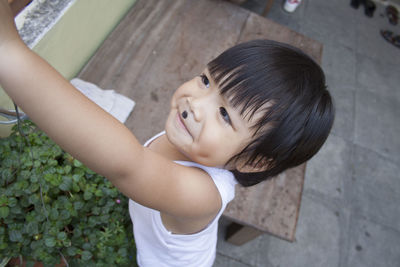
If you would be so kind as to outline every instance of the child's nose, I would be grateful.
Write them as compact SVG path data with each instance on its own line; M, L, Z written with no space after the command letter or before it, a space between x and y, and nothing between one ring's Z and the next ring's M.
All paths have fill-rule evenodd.
M202 119L202 113L203 115L202 108L202 99L200 98L187 97L187 99L186 100L191 112L193 115L194 119L196 122L200 122Z

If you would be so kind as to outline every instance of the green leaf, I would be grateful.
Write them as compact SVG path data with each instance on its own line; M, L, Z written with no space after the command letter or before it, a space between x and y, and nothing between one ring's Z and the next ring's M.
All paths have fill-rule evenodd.
M90 243L87 242L83 244L82 248L86 250L90 250L92 247Z
M91 216L90 218L89 216L88 222L88 226L93 227L95 227L97 224L102 223L98 220L97 216Z
M5 206L1 207L0 208L0 218L6 218L9 214L10 210L9 207Z
M57 239L61 240L65 240L67 237L66 233L64 232L59 232L57 235Z
M67 250L67 254L70 256L75 256L77 253L77 248L72 246L70 247L68 247Z
M38 176L36 174L32 174L29 178L32 183L37 183L38 181Z
M83 164L79 161L76 159L74 159L73 162L74 167L77 167L78 168L83 166Z
M35 219L39 222L42 222L47 218L43 215L45 214L38 214L37 218Z
M96 173L88 168L86 168L86 172L89 174L93 175L96 174Z
M53 208L52 208L50 212L49 217L51 220L57 220L59 216L59 213L57 209Z
M100 207L95 207L92 209L92 213L96 215L98 215L102 212L101 211Z
M55 178L56 180L56 175L53 173L46 173L43 178L48 182L50 182L54 180Z
M103 192L102 191L97 189L95 192L95 194L98 198L99 197L103 196Z
M0 241L0 250L6 249L8 246L8 244L6 243L4 243Z
M80 228L75 228L73 232L74 237L80 237L82 234L82 232Z
M27 197L22 197L19 202L21 203L19 204L23 207L27 207L31 205L30 204Z
M49 229L49 234L53 236L57 235L59 232L58 228L54 226Z
M75 203L74 201L74 209L76 210L80 210L84 205L84 203L80 201L76 201Z
M30 186L29 191L33 193L37 191L40 187L38 183L32 183Z
M45 243L46 246L49 247L54 247L56 245L56 241L54 237L48 237L44 239Z
M27 159L22 159L23 164L28 167L29 167L33 166L33 162L31 160Z
M64 247L70 247L72 244L71 240L65 239L67 240L62 240L62 245L63 243Z
M101 216L100 215L100 220L105 223L107 223L108 219L109 221L110 215L106 214Z
M25 225L25 230L28 235L31 235L38 234L39 230L37 222L30 222Z
M68 165L64 167L64 170L65 174L69 174L71 171L72 167L69 165Z
M33 162L35 163L32 165L36 168L40 167L41 163L41 162L37 160Z
M126 248L121 248L118 250L118 254L119 254L124 257L127 257L128 256L128 252Z
M16 206L12 208L11 211L12 214L22 214L22 210L20 206Z
M84 194L83 198L84 196L84 200L88 200L92 198L93 194L91 192L87 191L85 191Z
M29 203L31 204L35 204L39 203L40 200L38 195L34 194L35 195L31 195L29 198Z
M14 242L21 242L22 240L22 235L20 230L13 230L9 231L9 239Z
M118 194L118 192L116 188L112 188L110 194L111 197L116 197Z
M62 178L62 182L59 186L60 189L64 191L68 191L71 190L72 184L72 180L71 178L67 176L63 176Z
M88 251L83 251L82 254L82 259L86 261L92 258L92 253Z
M78 182L79 182L82 177L82 176L78 174L76 174L72 175L72 177L73 181Z
M72 190L75 192L79 192L80 190L80 188L78 184L76 183L72 183Z
M67 200L64 202L64 205L65 209L70 210L74 209L73 208L73 203L72 203Z
M7 205L8 204L8 200L7 196L3 195L1 196L0 197L0 206Z
M62 210L60 215L60 219L64 220L68 220L66 219L70 218L70 213L66 210Z
M58 164L57 160L51 159L49 160L48 161L48 165L51 166L57 166Z
M64 168L60 166L56 167L56 172L59 174L64 174L65 172Z
M75 168L74 171L74 176L75 174L81 177L84 177L85 175L85 171L81 168Z
M59 186L59 188L63 191L69 191L70 189L69 185L66 183L61 183Z
M26 180L23 180L16 183L17 190L18 189L24 189L28 188L29 184Z

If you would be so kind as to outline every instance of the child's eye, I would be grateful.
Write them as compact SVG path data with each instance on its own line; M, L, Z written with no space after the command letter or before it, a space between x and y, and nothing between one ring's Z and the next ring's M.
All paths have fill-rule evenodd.
M209 88L210 84L209 80L205 74L201 74L200 76L202 83L207 87L205 88Z
M224 107L220 107L219 110L221 116L224 120L227 123L231 125L232 124L231 121L230 117L227 111Z

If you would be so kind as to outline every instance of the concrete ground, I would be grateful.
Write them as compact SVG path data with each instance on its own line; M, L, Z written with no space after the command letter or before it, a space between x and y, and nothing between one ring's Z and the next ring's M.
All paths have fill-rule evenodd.
M218 252L215 267L242 267L246 266L285 267L382 267L400 267L400 96L400 49L386 42L380 35L380 29L389 29L400 35L400 25L392 26L384 15L385 7L379 4L372 18L365 16L363 8L354 9L350 7L350 0L304 0L295 12L290 14L282 10L282 0L275 0L267 17L294 30L319 41L324 44L322 67L326 73L328 86L336 104L336 118L332 133L319 153L307 165L305 185L296 235L297 242L289 243L266 234L238 248L225 242L223 238L228 221L221 221L219 242L217 248ZM261 14L267 0L249 0L241 6Z

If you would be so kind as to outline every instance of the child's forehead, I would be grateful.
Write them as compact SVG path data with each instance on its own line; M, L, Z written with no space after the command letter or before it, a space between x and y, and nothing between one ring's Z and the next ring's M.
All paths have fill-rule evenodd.
M252 109L251 107L247 108L242 114L244 114L242 116L243 120L247 121L249 126L252 130L254 132L258 131L259 128L263 128L268 127L268 125L264 125L263 121L265 121L267 114L271 109L273 106L273 101L269 101L264 104L256 109Z

